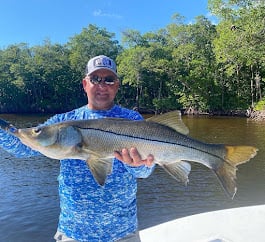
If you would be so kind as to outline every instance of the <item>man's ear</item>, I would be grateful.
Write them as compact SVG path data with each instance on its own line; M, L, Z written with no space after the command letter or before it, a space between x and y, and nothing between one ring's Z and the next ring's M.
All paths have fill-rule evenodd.
M120 79L117 79L118 85L120 88L121 84Z
M87 82L86 78L85 77L82 81L83 89L86 90Z

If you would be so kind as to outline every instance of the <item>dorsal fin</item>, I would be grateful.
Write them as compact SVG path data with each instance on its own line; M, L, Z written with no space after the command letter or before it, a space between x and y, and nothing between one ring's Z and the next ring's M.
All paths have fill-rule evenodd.
M189 132L188 128L186 126L183 122L181 118L181 112L177 110L175 111L169 112L164 114L158 115L153 116L147 119L146 120L146 121L150 121L162 124L172 128L177 131L183 134L187 135Z

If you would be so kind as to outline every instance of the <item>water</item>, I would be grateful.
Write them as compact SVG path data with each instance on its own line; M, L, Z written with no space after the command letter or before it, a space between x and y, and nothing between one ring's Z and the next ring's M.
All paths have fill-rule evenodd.
M139 179L138 204L139 223L140 229L148 227L177 218L202 212L242 206L264 204L265 198L265 134L265 123L250 121L244 118L204 117L184 117L184 121L190 129L190 136L210 143L224 143L254 145L259 148L258 155L248 163L240 165L237 174L238 191L233 201L229 199L223 191L214 174L208 169L198 164L193 164L188 186L184 186L178 183L158 167L148 179ZM57 192L57 178L59 171L59 162L54 160L43 157L22 159L15 158L0 149L0 229L1 241L10 242L23 242L34 241L47 242L54 241L53 236L56 231L59 213L59 202ZM43 121L47 117L3 115L0 116L19 127L33 126Z

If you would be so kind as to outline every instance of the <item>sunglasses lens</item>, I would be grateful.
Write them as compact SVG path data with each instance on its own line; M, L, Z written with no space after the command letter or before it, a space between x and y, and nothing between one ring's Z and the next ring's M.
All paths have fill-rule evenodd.
M106 85L113 85L115 83L116 79L116 78L112 76L108 76L104 78L97 76L93 76L89 78L91 83L95 85L98 84L99 84L103 81Z
M91 77L90 78L90 82L93 84L99 84L101 80L100 81L98 76L93 76Z
M113 85L115 82L115 78L111 76L107 77L106 76L104 80L105 84L109 85Z

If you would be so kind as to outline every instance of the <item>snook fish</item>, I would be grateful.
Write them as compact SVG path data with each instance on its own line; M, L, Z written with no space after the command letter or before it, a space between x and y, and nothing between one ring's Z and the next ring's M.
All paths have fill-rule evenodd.
M104 185L107 175L111 173L112 169L112 161L114 157L114 151L121 151L122 148L127 148L136 147L143 159L149 154L153 154L155 159L154 162L162 167L177 180L187 184L188 182L188 176L191 170L190 161L202 164L209 168L216 174L224 189L231 198L233 198L237 190L235 181L236 177L237 166L248 161L256 155L257 149L251 146L239 146L220 144L209 144L199 141L187 136L188 130L182 121L180 112L174 111L162 115L154 116L146 120L138 121L134 121L125 119L109 118L90 120L81 120L67 121L51 125L22 129L18 129L2 120L0 122L0 127L4 128L17 137L26 145L50 158L59 159L69 158L86 160L87 163L95 179L100 185Z

